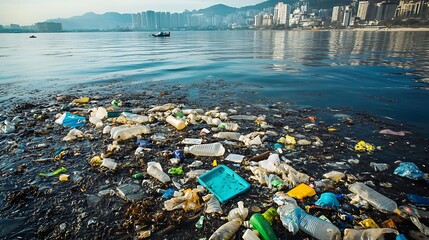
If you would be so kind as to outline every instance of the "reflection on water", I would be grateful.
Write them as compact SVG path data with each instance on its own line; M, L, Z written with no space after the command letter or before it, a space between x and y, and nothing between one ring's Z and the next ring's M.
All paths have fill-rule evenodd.
M2 62L0 69L0 100L4 101L11 98L37 93L41 94L62 91L65 87L80 84L102 84L112 82L118 82L126 85L139 84L149 81L198 82L214 79L222 79L226 81L250 83L242 87L259 86L251 91L258 93L258 97L291 102L302 105L325 107L330 106L343 106L406 120L417 125L429 117L425 107L429 97L428 87L414 80L428 81L429 63L429 32L334 31L199 31L197 32L172 32L172 38L154 38L143 32L107 33L81 33L39 34L37 39L30 39L24 34L0 34L0 55ZM256 98L242 95L252 101Z

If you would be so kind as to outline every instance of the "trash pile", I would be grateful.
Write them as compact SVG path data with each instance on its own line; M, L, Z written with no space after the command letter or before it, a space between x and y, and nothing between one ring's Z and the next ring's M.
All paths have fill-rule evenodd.
M380 239L384 236L389 239L416 239L428 236L429 200L427 193L427 148L421 149L408 141L412 131L379 130L384 123L373 121L373 132L363 118L329 112L332 116L332 124L322 120L326 114L307 109L295 110L281 104L265 105L232 105L203 109L184 100L180 102L168 101L158 105L155 99L140 99L135 96L120 99L109 97L74 98L60 94L51 102L44 104L22 103L1 114L1 154L0 168L1 178L0 223L4 228L0 232L0 237L72 238L82 237L112 239L134 238L139 239L309 239ZM365 126L367 135L378 136L367 140L358 138ZM405 150L401 156L394 155Z

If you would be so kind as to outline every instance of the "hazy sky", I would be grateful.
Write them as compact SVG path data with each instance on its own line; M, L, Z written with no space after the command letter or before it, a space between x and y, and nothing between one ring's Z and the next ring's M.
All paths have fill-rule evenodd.
M257 4L266 0L231 0L227 1L221 0L0 0L0 24L6 25L13 23L24 25L31 25L37 22L43 21L54 18L62 17L66 18L81 15L87 12L103 13L108 12L131 13L139 12L149 10L159 11L182 12L186 9L191 10L205 8L217 4L222 3L229 6L238 7Z

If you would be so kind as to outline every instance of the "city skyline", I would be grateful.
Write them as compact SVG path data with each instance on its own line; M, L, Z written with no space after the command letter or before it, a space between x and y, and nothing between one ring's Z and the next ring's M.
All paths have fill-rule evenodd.
M202 1L198 0L184 0L164 1L164 3L152 0L148 1L138 0L112 0L108 1L104 0L64 0L60 1L56 0L18 0L14 1L0 0L0 24L6 25L10 24L31 25L37 22L41 22L49 19L60 18L67 18L84 14L88 12L102 13L109 12L130 13L149 10L159 11L180 12L186 10L203 9L218 4L224 4L233 7L240 7L257 4L265 1L263 0L237 0L233 1L211 0Z

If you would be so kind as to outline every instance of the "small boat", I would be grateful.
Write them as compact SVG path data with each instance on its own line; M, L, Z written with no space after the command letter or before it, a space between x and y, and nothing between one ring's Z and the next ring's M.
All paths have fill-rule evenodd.
M30 35L32 36L29 36L29 38L38 38L34 35Z
M170 32L166 33L168 32L160 32L156 34L152 34L152 36L157 37L170 37Z

